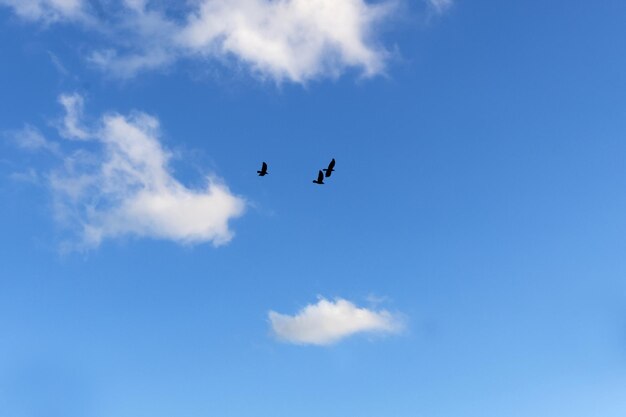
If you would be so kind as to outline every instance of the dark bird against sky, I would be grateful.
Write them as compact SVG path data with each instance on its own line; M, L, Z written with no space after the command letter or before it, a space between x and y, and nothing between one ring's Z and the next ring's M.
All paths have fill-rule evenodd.
M262 165L262 167L260 171L257 171L258 175L261 176L265 176L267 173L268 175L267 168L268 167L266 162L263 162Z
M326 177L330 177L331 176L335 166L335 159L333 158L326 169L323 169L324 172L325 170L325 175Z
M318 184L324 184L323 179L324 179L324 175L322 171L323 170L319 170L319 171L318 175L317 180L313 180L312 182Z

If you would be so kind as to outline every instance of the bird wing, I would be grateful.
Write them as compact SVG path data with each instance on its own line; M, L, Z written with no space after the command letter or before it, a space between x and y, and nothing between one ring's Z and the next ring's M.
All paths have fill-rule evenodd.
M328 170L330 170L334 169L335 163L335 159L333 158L329 164L328 166Z
M324 175L322 171L320 170L318 174L318 176L317 181L319 182L323 182Z
M267 169L267 163L265 162L263 162L262 167L262 171L266 171Z

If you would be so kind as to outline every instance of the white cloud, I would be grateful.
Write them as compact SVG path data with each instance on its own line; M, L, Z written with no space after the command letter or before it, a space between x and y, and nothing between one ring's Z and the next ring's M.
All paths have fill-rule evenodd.
M453 4L453 0L428 0L428 2L433 9L438 13L442 13L448 10Z
M11 140L20 148L31 151L45 150L55 154L59 153L59 148L58 143L47 140L38 129L30 125L25 125L22 129L14 131L5 132L5 136Z
M50 22L61 20L66 20L79 19L85 16L84 11L84 5L83 0L0 0L0 5L10 6L19 17L29 20L40 20Z
M228 222L244 213L245 201L229 192L228 187L215 178L207 177L205 187L201 189L189 189L173 177L169 167L170 153L164 149L159 140L159 120L144 113L136 113L129 116L110 114L102 117L97 128L87 131L82 128L75 132L85 133L81 138L99 145L100 149L97 153L80 149L64 158L64 168L51 173L50 182L56 198L57 215L71 226L77 228L80 235L80 245L90 247L98 246L103 239L124 236L131 236L170 240L181 243L194 243L211 242L215 245L225 244L233 235ZM64 120L70 120L69 127L77 127L81 120L72 118L71 113L77 103L82 103L82 96L61 96L61 103L74 103L65 106L68 112Z
M59 103L65 108L65 114L60 132L62 136L68 139L79 139L84 140L89 138L89 134L85 129L80 126L80 120L82 119L84 102L82 96L75 94L71 94L67 95L61 95L59 98Z
M233 61L245 64L254 74L280 82L285 81L303 83L313 79L338 76L350 69L355 69L365 76L372 76L383 72L388 53L378 42L377 25L391 15L397 0L370 2L366 0L197 0L181 4L156 2L145 0L119 0L103 3L98 15L93 13L83 20L84 27L105 35L107 47L93 49L87 60L109 74L120 77L131 77L142 71L161 68L183 58L226 63ZM84 15L87 7L77 0L0 0L0 4L11 5L18 15L31 19L56 20ZM169 14L167 7L176 7L176 13Z
M9 178L14 181L32 184L39 184L39 175L35 169L29 168L28 170L20 172L14 172L9 174Z
M308 305L293 316L280 314L273 311L268 312L273 333L280 339L287 342L298 344L329 345L349 336L359 333L398 333L403 327L401 320L396 316L385 310L374 311L366 308L360 308L345 299L337 299L332 301L322 298L317 303Z
M51 62L58 72L63 75L66 76L70 75L70 73L68 70L63 64L60 58L52 52L48 50L48 54L50 58Z
M382 72L385 53L372 43L373 28L389 11L388 4L374 5L361 0L287 0L270 2L266 0L212 0L202 2L200 9L189 17L187 24L180 33L177 39L180 44L192 52L206 56L216 54L232 55L249 64L258 72L269 75L278 80L286 79L300 83L324 74L334 76L348 67L360 68L366 76Z

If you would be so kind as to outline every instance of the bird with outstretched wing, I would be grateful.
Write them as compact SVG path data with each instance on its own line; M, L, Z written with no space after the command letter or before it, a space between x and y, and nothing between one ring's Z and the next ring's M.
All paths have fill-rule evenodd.
M268 174L267 169L268 167L266 162L263 162L262 165L262 167L260 171L257 171L258 175L260 176L264 176Z
M331 176L335 166L335 159L333 158L326 169L323 169L324 172L325 170L325 175L326 177L330 177Z
M324 184L323 180L324 178L324 174L321 169L318 174L317 180L313 180L312 182L318 184Z

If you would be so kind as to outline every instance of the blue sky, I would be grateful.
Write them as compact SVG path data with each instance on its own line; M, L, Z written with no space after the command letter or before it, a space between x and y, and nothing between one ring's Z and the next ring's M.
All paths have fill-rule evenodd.
M13 417L330 416L623 416L626 412L626 99L626 4L616 1L594 3L462 1L446 2L285 1L279 10L261 0L181 4L166 1L84 2L77 0L0 0L0 260L0 415ZM323 187L310 183L333 156L337 170ZM255 172L267 160L271 174L260 179Z

